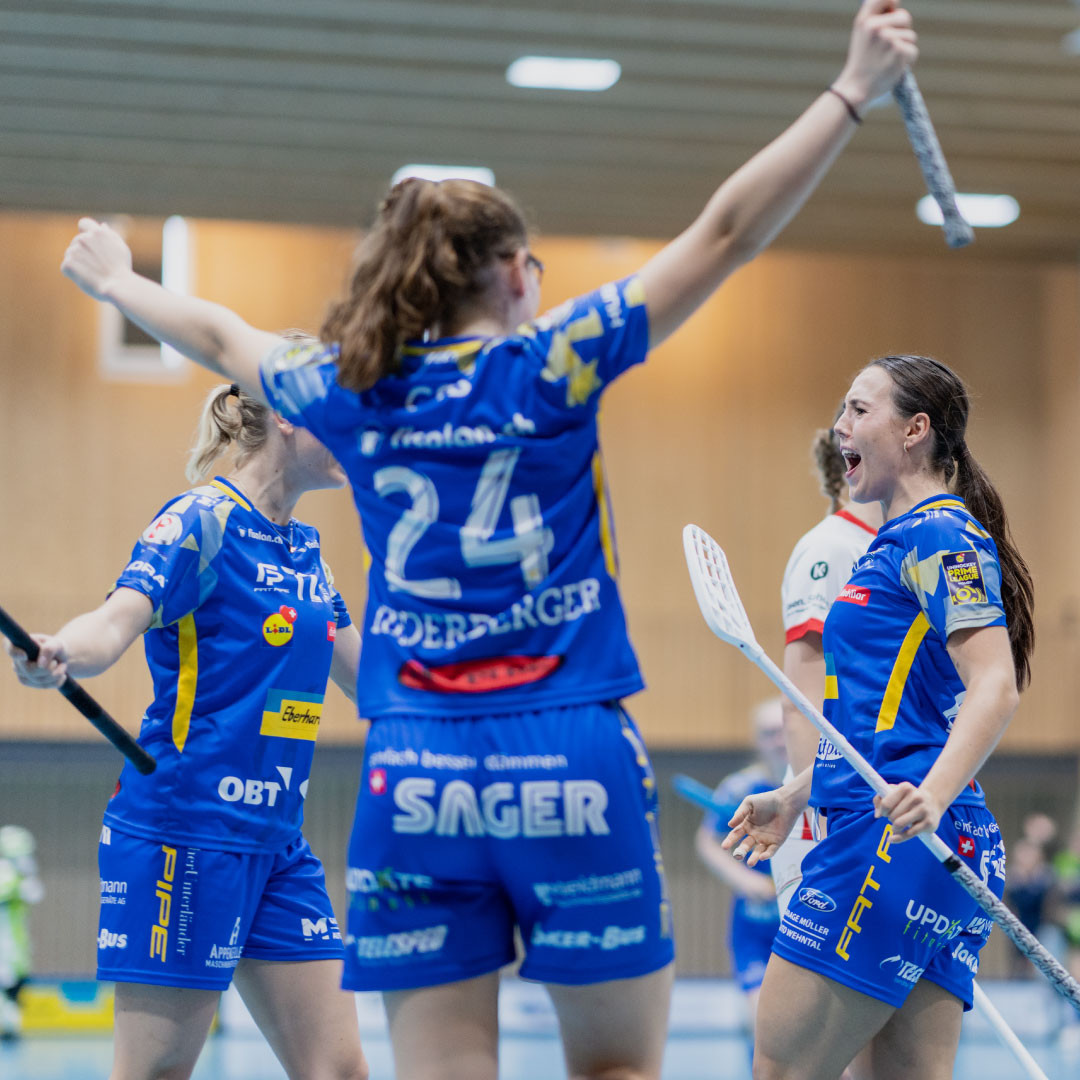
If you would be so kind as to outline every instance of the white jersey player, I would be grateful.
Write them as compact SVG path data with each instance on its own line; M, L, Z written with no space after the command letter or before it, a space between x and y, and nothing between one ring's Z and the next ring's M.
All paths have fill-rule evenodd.
M830 606L850 577L855 561L865 552L881 523L878 504L846 505L845 463L836 448L831 428L817 432L812 449L822 493L831 500L831 513L798 540L786 565L781 590L785 636L784 672L811 701L820 704L824 699L825 671L822 630ZM789 837L770 860L781 916L801 879L801 860L815 842L810 810L804 812ZM813 763L818 743L818 733L786 698L784 702L784 730L790 766L784 781Z

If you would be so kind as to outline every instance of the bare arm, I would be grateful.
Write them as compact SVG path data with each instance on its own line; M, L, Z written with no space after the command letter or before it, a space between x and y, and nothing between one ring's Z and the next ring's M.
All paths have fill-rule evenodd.
M698 854L707 867L736 894L749 899L762 901L775 898L775 887L769 875L750 869L723 848L721 838L711 829L703 824L698 828L695 838L695 847Z
M650 346L655 346L678 328L733 271L763 250L805 203L849 140L856 126L842 101L826 91L784 132L726 180L714 194L696 221L645 265L641 272L650 324ZM918 55L910 15L893 0L865 0L854 23L847 63L833 86L859 111L872 99L888 92Z
M935 831L943 814L984 764L1011 720L1019 700L1011 651L1006 628L998 626L955 631L947 640L947 649L967 691L943 750L922 783L917 788L909 783L891 785L885 797L875 795L876 816L888 816L895 827L894 841L908 839L918 833Z
M132 271L131 253L126 243L111 227L85 217L79 221L79 231L66 252L60 270L90 296L113 305L157 340L169 345L211 371L239 384L248 394L267 405L259 377L259 362L282 339L273 334L255 329L230 310L201 299L174 294Z
M823 702L826 670L821 634L811 630L802 637L786 644L783 657L783 670L800 691L813 703ZM790 765L796 775L814 764L819 740L818 732L786 696L782 703L785 741Z
M55 635L32 634L40 649L37 661L31 664L23 652L5 643L19 681L25 685L37 688L54 688L63 683L67 675L78 678L96 675L108 669L149 626L153 612L151 601L144 594L121 586L99 608L76 617L69 622Z
M332 658L330 677L355 705L357 698L357 681L358 667L361 644L361 635L354 623L337 630Z

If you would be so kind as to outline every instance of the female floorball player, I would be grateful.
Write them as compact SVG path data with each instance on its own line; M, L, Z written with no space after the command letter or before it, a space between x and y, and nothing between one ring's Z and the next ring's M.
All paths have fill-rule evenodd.
M155 690L138 741L157 758L157 771L145 777L126 764L106 811L99 852L101 890L97 978L117 982L113 1080L180 1080L191 1075L222 992L232 979L291 1079L366 1080L352 995L341 992L342 942L325 886L323 869L301 833L303 806L328 675L354 700L360 640L321 557L317 530L291 517L302 492L341 486L346 478L322 444L247 395L226 385L210 391L187 476L196 483L228 446L239 450L234 470L167 503L143 534L104 605L71 621L54 636L35 635L41 650L36 664L9 647L21 682L34 687L56 687L68 673L79 678L107 670L142 633Z
M709 812L705 816L695 835L695 849L704 863L733 893L728 930L728 941L734 976L745 996L752 1042L759 992L780 918L768 860L760 860L752 867L745 866L721 845L728 830L717 813ZM723 807L738 807L746 796L772 790L781 782L787 768L781 699L772 699L759 705L753 712L752 723L757 760L724 778L714 791L713 800Z
M960 887L949 880L923 844L905 842L922 832L936 831L1000 896L1004 881L1004 851L997 826L973 778L1004 731L1018 702L1017 687L1027 683L1033 637L1031 576L1011 541L1002 502L964 442L969 402L961 381L945 365L920 356L889 356L870 363L854 380L835 428L854 502L880 502L885 523L833 605L825 622L826 712L836 726L891 785L885 797L876 796L839 755L823 741L808 792L809 769L778 791L746 800L732 820L733 830L725 843L737 853L768 858L808 800L827 814L828 833L803 861L803 880L779 931L760 995L755 1063L756 1080L836 1078L861 1047L867 1049L852 1066L871 1070L875 1080L915 1076L936 1080L951 1077L963 1010L972 1006L972 983L992 922Z
M642 687L615 584L616 560L597 443L596 414L600 391L676 329L736 268L762 250L805 201L853 132L858 109L893 85L917 54L910 16L891 0L866 0L856 19L847 64L836 82L781 136L723 184L695 223L632 278L609 284L536 320L542 266L529 250L526 222L500 191L463 181L405 181L391 190L359 253L348 296L332 308L320 334L331 346L302 348L253 329L216 305L171 295L131 272L130 253L111 229L85 220L65 259L63 270L91 295L114 303L147 330L212 369L224 372L324 441L348 472L372 559L359 712L372 719L350 853L345 987L384 990L399 1078L496 1077L498 969L513 959L515 924L525 945L522 975L548 983L560 1022L570 1076L658 1077L665 1038L673 956L670 917L658 851L654 783L641 740L618 700Z

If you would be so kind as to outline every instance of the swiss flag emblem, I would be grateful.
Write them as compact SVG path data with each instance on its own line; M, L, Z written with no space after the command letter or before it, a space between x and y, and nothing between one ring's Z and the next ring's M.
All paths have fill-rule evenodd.
M335 622L327 620L327 640L333 643L336 639L336 634L337 626Z
M385 793L387 789L387 782L386 771L382 768L376 768L369 771L369 789L373 795L381 795Z
M969 837L960 837L958 849L962 856L970 858L975 855L975 842L973 838Z

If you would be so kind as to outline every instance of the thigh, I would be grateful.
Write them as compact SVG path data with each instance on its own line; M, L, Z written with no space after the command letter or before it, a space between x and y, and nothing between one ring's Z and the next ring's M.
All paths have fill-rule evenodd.
M615 980L583 986L549 985L548 989L558 1016L570 1080L589 1077L616 1076L625 1080L655 1080L659 1078L667 1031L674 966L670 964L660 970L634 978Z
M913 1076L923 1080L951 1080L960 1034L964 1008L961 1000L952 993L923 978L911 992L901 1009L896 1012L871 1042L869 1049L869 1074L875 1080L907 1080Z
M836 1080L862 1047L881 1030L895 1011L893 1007L816 972L789 962L774 954L767 967L759 996L755 1029L754 1080Z
M275 962L244 957L237 966L234 979L238 990L261 1031L291 1080L364 1080L368 1069L361 1048L354 995L340 988L342 965L340 958L298 962Z
M508 898L492 869L486 846L490 822L489 806L483 799L474 744L476 720L415 717L376 719L370 727L348 856L347 874L348 906L344 985L353 990L403 990L467 980L493 972L514 959L513 914Z
M655 778L644 747L631 719L614 705L592 704L547 710L485 723L488 752L484 754L484 800L498 829L490 830L488 847L504 888L512 899L526 953L520 974L536 981L573 985L629 979L665 968L674 956L671 918L660 852Z
M219 1001L219 992L210 990L119 982L115 988L114 1062L110 1080L185 1080L190 1076L204 1044Z
M394 1056L396 1080L498 1080L498 974L490 974L443 985L387 992L383 995Z

